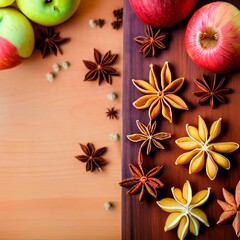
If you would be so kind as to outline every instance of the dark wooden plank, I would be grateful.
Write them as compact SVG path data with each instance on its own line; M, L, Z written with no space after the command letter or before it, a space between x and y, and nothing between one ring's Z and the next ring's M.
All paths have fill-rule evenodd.
M164 165L164 170L161 179L165 184L164 190L160 191L159 197L172 197L170 189L173 186L181 188L187 179L191 182L194 193L211 186L211 196L209 200L202 208L207 214L211 227L208 228L201 224L200 233L198 239L189 233L186 239L213 240L232 240L237 239L231 224L223 225L215 225L222 211L215 200L219 199L223 199L222 192L222 187L234 190L240 175L240 157L239 150L230 155L232 165L229 171L220 169L216 179L214 181L210 181L203 170L201 173L188 175L188 165L180 166L175 165L176 158L184 151L177 147L175 143L175 139L186 135L185 126L187 123L197 126L197 118L200 114L206 121L208 125L222 116L222 134L216 139L219 141L234 141L240 143L240 136L238 132L240 129L240 115L239 111L240 97L240 72L236 71L226 76L229 79L228 86L235 91L231 94L227 95L228 103L212 109L208 106L203 107L197 104L197 98L192 94L196 89L193 80L200 77L204 74L213 76L213 74L194 64L188 57L185 50L184 41L184 33L188 18L175 28L165 30L169 33L168 49L163 51L155 58L144 58L139 52L139 45L134 42L132 38L143 34L144 25L134 14L129 4L128 0L124 0L124 62L123 85L123 136L122 169L122 178L131 177L128 167L128 162L136 163L139 144L130 142L125 135L138 132L135 121L138 119L147 124L149 120L147 112L135 109L132 104L138 97L142 95L133 85L131 79L143 79L148 80L149 68L150 63L156 64L160 69L166 60L169 62L173 77L185 77L185 84L183 90L179 93L186 101L191 110L187 111L173 111L173 123L171 124L166 120L161 117L157 118L158 130L172 133L172 138L164 142L166 150L157 150L144 160L144 168L149 169L158 165ZM123 188L122 199L122 239L127 240L148 240L152 239L157 240L173 240L178 239L176 229L165 233L163 229L166 219L169 214L161 210L153 199L148 199L140 204L138 201L138 196L132 196L126 195L126 190ZM204 1L198 1L195 11L201 6L211 1ZM232 0L231 2L240 8L240 4L239 0Z

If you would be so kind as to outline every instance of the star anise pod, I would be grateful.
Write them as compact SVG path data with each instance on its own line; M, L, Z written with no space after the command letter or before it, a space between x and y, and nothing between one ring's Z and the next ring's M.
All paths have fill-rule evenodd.
M185 238L188 233L189 232L198 237L200 228L200 223L202 223L206 226L209 227L208 217L204 211L199 207L205 203L209 199L210 193L210 187L202 190L193 195L193 191L190 182L187 180L183 186L182 191L180 188L172 187L171 190L173 198L164 198L157 202L158 206L163 210L170 213L166 220L164 228L165 232L173 229L177 227L177 235L179 240L185 240ZM193 239L198 239L197 237Z
M80 146L82 150L84 153L84 155L80 155L76 156L75 157L82 162L86 162L86 171L93 171L97 168L100 171L102 171L101 167L106 164L106 163L105 159L101 157L106 151L108 149L105 147L103 147L96 150L95 149L94 145L91 143L87 143L87 145L84 145L80 143Z
M161 42L166 38L166 34L161 34L161 29L158 29L156 33L154 35L153 29L151 26L147 25L144 30L146 36L139 36L134 38L134 41L141 45L142 45L139 51L141 53L143 53L144 58L150 54L154 57L157 49L164 49L167 47Z
M38 30L39 36L36 40L36 48L40 49L42 57L43 58L52 53L53 54L56 56L57 56L58 51L61 55L62 53L62 49L61 51L60 45L68 41L71 38L61 38L60 36L60 32L55 32L55 30L53 27L49 27L45 30L41 29Z
M141 133L137 133L129 135L127 135L127 137L130 141L135 142L142 142L142 143L140 147L140 151L141 151L143 147L147 145L147 155L151 152L152 146L152 144L156 147L160 149L164 149L164 147L160 142L161 140L165 140L166 139L171 138L171 134L166 132L161 132L155 133L156 127L156 120L152 125L151 120L147 126L142 123L138 120L136 120L136 122L137 126Z
M208 127L205 121L199 114L198 119L198 127L192 126L186 123L186 128L187 136L181 137L175 140L175 143L181 148L187 151L179 156L176 160L175 165L189 164L189 174L197 173L203 170L205 166L207 176L212 180L216 178L218 171L219 167L229 170L231 166L231 163L228 158L224 155L235 151L239 148L239 144L235 142L230 141L226 142L222 142L212 141L215 139L221 134L222 124L222 117L213 122L209 128Z
M223 87L226 81L226 79L224 75L219 81L217 78L217 74L214 74L214 77L211 79L204 75L203 76L201 80L197 79L196 78L195 83L200 90L201 91L195 91L194 94L195 95L200 98L198 102L200 104L208 104L213 108L215 107L218 102L218 104L222 103L226 103L226 101L224 97L225 94L231 93L232 90L229 88L225 88Z
M176 95L176 92L180 90L184 82L184 78L182 77L172 80L172 75L167 61L162 68L160 76L160 80L157 79L153 66L153 64L150 64L149 83L144 80L132 80L134 85L138 90L145 95L137 99L133 104L135 108L140 109L149 109L148 113L150 120L154 119L160 114L170 122L172 122L172 107L184 110L188 110L188 106L186 104L183 99Z
M111 108L107 108L106 116L110 119L118 119L119 117L118 118L119 110L117 110L113 107Z
M217 200L218 203L224 211L220 216L219 220L218 220L217 224L226 223L232 220L234 220L233 221L232 225L235 231L237 236L240 237L240 181L239 181L236 187L235 196L224 188L222 189L225 202L220 200Z
M94 49L94 56L95 62L84 60L83 61L83 62L88 69L90 70L85 76L84 81L92 81L98 79L100 85L103 80L105 80L108 84L112 84L112 76L119 76L119 73L112 67L110 67L116 60L118 56L117 54L111 54L111 51L109 51L102 57L101 53L96 49Z
M153 168L145 174L143 169L142 167L142 163L143 161L141 151L139 151L138 162L138 164L136 165L129 163L129 168L133 177L129 178L127 178L118 184L122 187L126 188L130 188L127 192L127 194L132 195L134 195L140 193L139 197L139 201L143 201L146 192L148 193L155 198L157 198L157 189L163 187L163 183L158 179L158 175L160 175L163 167L162 166L158 166Z

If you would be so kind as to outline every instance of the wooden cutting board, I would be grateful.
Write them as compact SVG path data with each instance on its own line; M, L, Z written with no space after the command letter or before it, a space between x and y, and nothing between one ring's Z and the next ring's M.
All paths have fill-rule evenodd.
M81 0L78 10L71 19L55 28L56 32L60 32L60 36L72 39L61 47L63 54L50 55L42 60L39 49L35 51L31 57L15 68L0 71L0 185L0 240L110 240L121 238L121 190L118 184L121 178L121 141L113 142L109 137L111 133L121 133L121 121L106 118L107 108L115 107L121 114L122 58L122 28L116 30L112 28L111 23L115 19L112 11L123 7L123 0ZM93 49L95 48L103 54L110 50L114 54L120 54L114 66L121 75L113 78L112 86L104 82L99 86L97 81L88 82L83 80L88 70L81 60L94 61ZM107 151L103 156L107 163L102 172L86 172L86 165L74 157L83 154L79 142L85 145L91 141L96 148L107 147ZM71 66L67 69L62 69L57 73L53 82L48 82L45 76L48 72L53 71L52 66L57 63L61 65L63 61L68 61ZM89 27L89 20L103 18L106 22L102 28L98 27L93 28ZM111 102L108 98L108 94L113 92L117 93L118 98ZM113 204L113 208L109 211L104 210L104 204L109 201Z
M151 63L155 64L160 70L164 63L168 61L173 75L173 79L180 77L185 77L184 87L179 94L187 103L189 107L189 111L179 111L173 110L173 122L172 124L161 117L157 117L157 121L158 131L165 131L172 134L172 138L163 142L166 149L164 151L155 149L151 155L145 158L144 167L147 170L158 165L164 165L164 170L160 179L164 182L165 188L159 192L159 199L166 197L172 197L171 191L171 187L177 187L181 189L186 180L189 180L193 189L193 194L208 187L211 187L211 194L209 200L201 207L207 214L210 225L209 229L201 223L199 238L189 234L186 239L213 240L233 240L237 239L234 231L230 223L225 225L216 225L222 210L217 203L217 199L223 200L222 189L223 187L231 191L234 191L240 175L240 152L239 150L228 156L231 161L231 167L229 171L220 168L216 178L213 182L206 176L205 171L195 174L189 175L188 170L188 165L176 166L175 161L178 156L184 152L175 144L175 140L180 137L186 136L185 124L189 123L191 125L197 126L198 115L200 115L205 119L208 126L214 121L221 117L222 119L222 130L220 135L216 141L234 141L240 144L240 136L238 132L240 129L240 115L239 111L240 97L240 86L239 82L240 74L239 70L225 76L228 78L227 86L233 90L233 93L226 95L227 100L227 104L221 105L213 109L209 106L199 106L197 97L192 94L197 90L193 80L202 78L203 73L213 78L213 73L209 72L198 66L190 60L186 53L184 42L184 34L186 25L189 19L187 19L179 25L171 29L164 29L168 34L168 38L166 43L167 49L162 51L156 58L150 57L144 58L139 51L140 46L132 39L137 36L144 35L144 24L136 17L129 4L128 0L124 0L124 56L123 97L123 125L122 178L132 177L128 167L128 163L137 163L137 155L140 144L130 142L125 135L139 132L136 125L137 119L146 124L149 122L147 110L137 110L131 104L142 95L132 84L132 79L142 79L148 81L149 67ZM169 231L165 233L163 229L166 219L169 214L161 210L157 205L154 199L148 198L143 202L138 202L138 195L130 196L126 194L127 189L123 189L122 198L122 235L124 240L138 240L142 239L147 240L178 240L177 236L176 229ZM194 11L200 7L212 1L198 1ZM240 9L240 2L237 0L232 0L231 2Z

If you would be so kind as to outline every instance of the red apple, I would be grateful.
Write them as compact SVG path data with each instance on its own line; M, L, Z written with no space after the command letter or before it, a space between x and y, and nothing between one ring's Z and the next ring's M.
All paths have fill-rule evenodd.
M226 73L232 71L240 66L240 13L239 9L230 3L218 1L205 5L194 13L187 26L185 34L185 43L187 52L190 58L196 63L207 70L217 73Z
M34 31L32 26L29 20L18 10L12 7L5 7L0 9L0 70L11 68L16 66L21 63L21 59L30 57L34 49L35 39Z
M135 13L145 24L150 25L154 27L165 28L174 26L179 23L189 15L195 4L197 0L129 0L131 6Z
M0 62L0 70L5 69L11 68L16 66L20 64L21 62L21 60L18 53L17 49L11 42L4 38L0 37L0 57L1 55Z

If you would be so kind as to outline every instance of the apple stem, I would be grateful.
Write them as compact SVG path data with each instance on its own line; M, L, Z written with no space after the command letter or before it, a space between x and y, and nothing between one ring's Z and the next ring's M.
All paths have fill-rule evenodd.
M49 3L53 1L51 0L45 0L45 3Z

